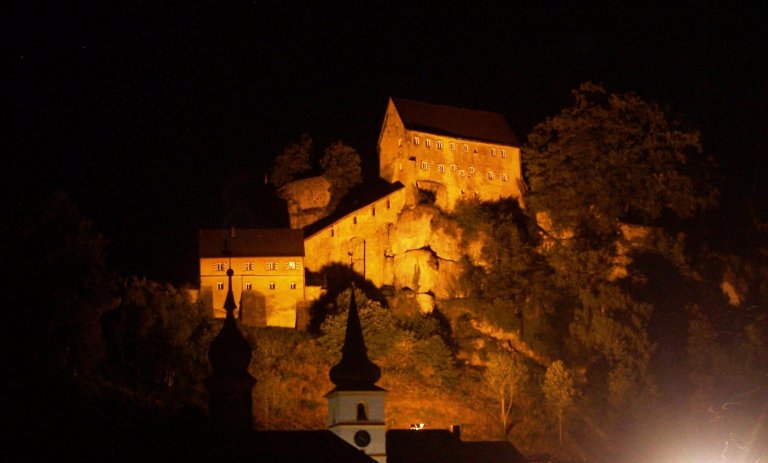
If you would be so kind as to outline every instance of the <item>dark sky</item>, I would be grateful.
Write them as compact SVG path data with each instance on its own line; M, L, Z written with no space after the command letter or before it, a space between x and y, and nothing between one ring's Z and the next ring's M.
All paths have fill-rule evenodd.
M602 83L612 92L634 91L669 108L671 114L703 132L706 151L718 160L727 200L760 205L767 195L765 154L768 99L768 34L759 7L733 2L689 2L685 4L610 2L494 2L505 6L476 2L433 8L398 2L350 2L346 5L318 2L304 7L295 2L229 1L148 2L23 2L3 15L3 103L9 116L4 185L17 191L56 187L65 190L111 242L110 257L120 271L178 283L196 281L196 229L220 226L235 216L253 226L269 226L279 218L273 201L252 200L245 206L252 215L245 220L237 196L248 190L250 198L264 198L263 172L285 143L307 131L321 148L337 138L349 142L375 165L375 146L387 99L391 95L444 104L496 111L504 113L522 141L533 125L570 103L570 90L587 80Z

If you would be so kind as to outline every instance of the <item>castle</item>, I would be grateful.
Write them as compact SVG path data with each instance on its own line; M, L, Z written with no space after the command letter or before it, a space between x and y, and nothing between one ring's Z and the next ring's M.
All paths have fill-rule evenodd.
M379 171L383 188L365 190L366 197L349 208L338 207L330 216L325 208L330 198L329 183L321 177L299 180L285 186L280 192L288 204L291 228L271 230L200 230L200 294L213 308L223 307L226 270L235 266L239 273L234 285L235 298L240 301L240 320L255 326L303 327L307 322L305 306L321 294L320 284L306 283L305 272L321 273L324 267L333 264L347 265L377 286L406 287L417 292L422 310L429 311L435 297L456 296L459 258L455 244L445 234L423 222L429 218L414 212L422 202L430 202L443 211L451 212L462 199L495 200L514 197L522 205L525 186L521 171L520 145L502 114L445 106L398 98L389 98L378 141Z

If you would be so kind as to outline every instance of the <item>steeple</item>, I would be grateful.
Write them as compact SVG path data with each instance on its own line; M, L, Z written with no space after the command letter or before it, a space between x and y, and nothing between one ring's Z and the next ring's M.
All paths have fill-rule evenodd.
M209 358L213 372L206 382L209 393L209 405L212 429L216 432L235 431L247 431L252 429L252 398L251 393L255 380L247 371L253 349L238 328L234 315L236 306L232 289L232 277L234 273L231 267L227 272L229 283L224 305L226 316L222 329L212 342L209 351Z
M330 369L330 379L336 386L335 390L350 391L381 390L375 383L380 379L381 371L379 367L368 358L355 297L355 287L354 282L351 287L351 295L344 344L342 350L342 359Z

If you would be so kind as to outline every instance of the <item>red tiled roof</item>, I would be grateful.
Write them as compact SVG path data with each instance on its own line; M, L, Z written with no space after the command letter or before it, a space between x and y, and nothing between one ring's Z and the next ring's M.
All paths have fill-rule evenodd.
M446 106L393 97L392 100L405 125L409 129L450 136L519 147L520 143L512 131L503 115L498 113Z
M271 229L238 229L207 229L199 230L199 257L242 256L304 256L304 235L302 229L289 229L285 228Z

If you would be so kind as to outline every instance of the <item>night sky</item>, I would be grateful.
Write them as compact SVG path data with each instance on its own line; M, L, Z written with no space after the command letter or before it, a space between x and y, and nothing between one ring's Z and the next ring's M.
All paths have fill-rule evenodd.
M284 145L306 131L321 149L340 138L357 148L366 161L366 174L375 175L377 137L388 97L394 95L423 101L502 112L522 141L533 126L572 102L570 91L586 80L604 84L610 92L633 91L668 108L670 114L702 132L705 149L719 164L718 174L726 205L765 212L767 169L764 159L768 138L768 32L759 7L728 2L690 2L677 6L631 2L529 2L470 3L432 8L397 2L334 4L326 1L300 7L292 2L191 1L187 2L133 1L129 2L23 2L3 15L3 103L7 113L3 186L16 193L55 187L67 192L110 242L110 262L121 272L176 283L196 283L197 229L222 226L236 217L246 226L285 226L263 186L264 172ZM236 198L246 192L251 199L246 219Z

